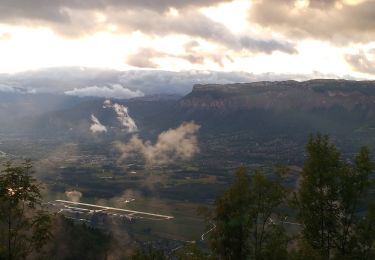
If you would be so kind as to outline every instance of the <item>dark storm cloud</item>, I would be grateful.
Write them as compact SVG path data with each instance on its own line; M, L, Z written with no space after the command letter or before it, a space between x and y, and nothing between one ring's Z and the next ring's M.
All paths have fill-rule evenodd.
M269 54L275 51L282 51L290 54L294 54L297 52L293 44L282 41L257 39L246 36L239 36L234 34L226 27L222 23L215 22L198 12L193 11L189 11L177 16L168 16L150 11L142 11L138 12L132 12L120 13L116 21L123 25L122 30L131 30L135 28L147 34L156 35L183 34L201 38L213 42L218 43L231 49L238 50L247 50L253 52L261 52ZM139 17L147 17L147 19L139 19Z
M297 38L310 38L327 40L337 44L343 45L352 42L369 42L373 40L375 36L375 1L363 1L365 2L349 5L346 1L332 0L310 0L308 5L304 8L298 8L296 5L297 1L291 0L257 0L252 6L249 16L250 22L258 24L269 29L283 33L290 37Z
M345 59L352 68L354 70L362 73L371 74L375 74L375 50L372 50L367 53L360 51L359 53L355 54L346 54Z
M291 54L297 54L297 50L296 50L294 45L290 43L286 42L282 42L274 40L265 40L253 39L249 37L242 37L241 39L240 37L241 48L250 50L254 52L261 52L269 54L273 52L274 51L279 51Z
M78 36L93 32L98 29L102 29L102 25L97 23L95 15L99 13L103 14L109 18L111 18L111 22L122 27L113 17L120 17L127 14L147 11L162 14L171 8L175 8L179 10L190 9L194 9L200 7L215 5L220 3L229 2L231 0L191 0L187 1L183 0L89 0L91 1L83 0L2 0L0 3L0 22L8 24L19 24L33 26L48 26L67 36ZM138 20L147 20L149 17L139 15L135 18Z
M194 9L201 7L215 5L221 3L228 2L231 0L191 0L187 1L183 0L108 0L7 0L2 0L0 3L0 23L18 25L34 26L35 27L42 26L51 28L56 32L67 37L79 37L91 34L95 32L107 29L108 25L117 25L121 30L129 30L131 31L142 30L142 28L132 27L120 21L123 19L126 23L126 16L138 21L151 19L151 17L141 15L147 12L153 16L163 15L171 8L175 8L179 10ZM97 20L98 14L102 14L107 18L105 22ZM132 25L136 25L134 20Z
M225 2L230 2L230 0L158 0L89 0L91 1L83 0L2 0L0 3L0 20L15 20L19 19L38 20L42 20L60 23L61 22L69 22L69 14L68 10L93 11L102 11L104 12L111 9L143 9L152 10L160 12L164 12L170 8L174 8L181 9L195 7L209 6Z
M151 36L165 36L171 34L181 34L201 38L237 51L245 50L256 53L270 53L277 51L293 54L297 52L292 43L271 39L259 39L247 36L237 36L221 23L215 22L199 12L198 7L208 6L231 1L227 0L195 0L191 1L153 0L134 1L128 0L95 0L91 1L67 0L56 0L52 1L44 0L5 0L0 2L0 23L19 24L33 26L45 26L66 37L80 37L107 30L110 26L118 28L116 33L128 33L139 31ZM171 15L167 12L172 7L178 9L179 15ZM192 55L190 60L197 57ZM147 65L152 68L152 63ZM100 15L102 19L98 19Z

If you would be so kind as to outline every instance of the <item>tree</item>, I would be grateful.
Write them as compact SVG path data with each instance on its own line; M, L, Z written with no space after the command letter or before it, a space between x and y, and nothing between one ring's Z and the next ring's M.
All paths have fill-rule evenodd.
M215 254L227 259L245 259L249 254L249 249L250 226L251 224L249 203L251 194L250 193L250 181L245 168L240 168L236 173L235 180L231 187L220 197L215 201L215 212L212 221L215 223L216 227L211 233L211 246Z
M304 164L302 175L303 179L298 194L298 200L299 218L303 225L302 233L304 238L312 248L318 250L323 257L329 259L331 251L334 245L333 239L337 226L338 206L337 202L338 198L338 178L340 171L340 167L339 154L335 146L331 144L326 136L317 135L317 138L311 137L306 147L307 153L307 157Z
M251 197L250 206L251 208L252 230L250 238L251 253L254 257L254 259L281 259L286 258L286 248L287 240L285 236L283 227L277 224L279 217L277 210L284 201L286 197L286 189L277 181L273 181L269 179L260 171L256 171L252 178L251 187Z
M373 165L370 160L369 150L365 147L362 147L356 159L355 157L354 166L344 162L339 177L340 179L338 188L339 192L338 208L339 212L338 219L338 224L336 240L336 244L338 252L337 255L342 258L345 257L350 257L354 254L360 253L364 249L360 249L364 241L361 242L359 226L362 225L361 222L366 222L371 215L371 210L365 219L360 217L359 212L361 205L366 204L366 197L368 196L369 188L373 185L369 178L370 174L373 169ZM368 205L364 205L364 209L369 209Z
M75 223L73 220L65 218L62 214L56 214L52 219L53 228L51 230L53 237L44 250L46 256L45 259L61 260L66 259L83 259L98 260L107 259L109 253L112 257L116 256L116 259L123 259L122 250L114 250L123 247L119 243L119 241L113 236L102 230L91 227L81 223Z
M30 161L26 161L20 165L15 166L10 162L6 163L0 173L0 230L2 230L0 241L0 248L2 248L4 257L8 259L24 259L33 252L40 252L45 243L50 239L51 235L49 231L50 227L50 219L48 215L41 207L41 198L40 189L36 182L32 177L32 166Z
M371 218L371 214L366 217L361 217L359 213L362 204L362 211L367 211L366 198L372 183L369 177L373 169L370 159L368 148L362 148L353 163L346 162L341 159L339 153L334 145L329 140L327 136L318 135L311 137L306 147L307 154L307 158L304 164L302 175L303 179L299 190L296 197L296 203L298 210L298 217L303 227L302 232L303 239L307 243L307 247L316 250L321 259L329 259L333 257L341 259L350 258L360 254L366 254L368 250L368 246L363 246L371 240L368 234L366 236L361 230L361 226L366 226Z
M214 253L224 259L254 259L283 259L286 255L286 251L287 239L283 228L279 224L277 210L283 202L286 195L286 191L282 186L278 179L272 180L268 178L260 171L256 171L250 179L245 168L240 168L236 173L234 182L222 196L218 198L215 204L215 211L212 220L216 227L211 233L211 246Z
M351 255L352 258L359 259L375 259L375 206L373 202L369 206L368 211L365 217L359 221L356 227L357 246L354 249Z

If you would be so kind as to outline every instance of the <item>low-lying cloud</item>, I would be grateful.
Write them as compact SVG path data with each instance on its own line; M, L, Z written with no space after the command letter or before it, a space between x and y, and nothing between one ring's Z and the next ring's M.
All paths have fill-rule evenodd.
M16 89L13 87L8 85L2 84L0 84L0 92L3 92L14 93L18 92L17 89Z
M53 68L13 74L0 74L0 84L6 91L18 89L21 93L46 93L79 95L84 96L89 95L98 96L97 87L102 96L112 95L114 96L116 92L112 86L113 84L120 85L119 89L120 95L114 98L119 98L124 91L124 87L137 95L172 94L184 95L190 93L194 84L222 84L243 83L259 81L292 80L306 80L314 78L338 78L338 75L320 73L316 72L305 74L291 74L265 73L257 74L238 71L228 72L201 70L179 71L179 72L159 70L129 70L125 71L105 70L86 68L69 67L65 68ZM354 79L349 76L344 76L345 79ZM124 96L127 97L126 93L130 92L125 90Z
M108 108L113 109L117 116L117 119L121 125L122 129L126 131L128 133L133 133L138 132L138 128L133 118L129 115L128 109L129 108L121 104L113 103L109 100L106 100L103 105L103 108Z
M119 84L111 84L113 85L100 87L98 86L93 86L81 88L74 88L73 90L65 91L65 94L70 95L82 97L98 97L111 98L126 99L144 96L144 92L143 94L140 90L131 90Z
M184 161L192 159L199 151L198 139L197 136L200 126L192 122L182 124L177 128L168 130L159 134L157 141L153 144L149 141L144 141L137 135L133 136L128 143L117 143L116 148L121 152L121 156L120 160L122 161L135 156L140 155L143 157L147 165L161 165L170 164L179 161Z
M94 114L91 115L91 120L92 122L90 127L90 131L93 133L100 133L107 132L107 130L106 126L102 125L100 121L96 118Z
M75 202L79 202L82 196L82 193L78 191L74 190L70 191L66 191L65 194L70 201Z
M36 92L36 90L34 89L26 89L18 87L11 86L9 85L0 83L0 92L12 93L25 94L35 94Z

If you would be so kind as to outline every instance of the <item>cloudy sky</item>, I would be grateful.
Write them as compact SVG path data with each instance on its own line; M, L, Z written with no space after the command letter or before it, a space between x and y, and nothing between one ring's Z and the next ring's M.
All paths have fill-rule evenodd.
M371 79L375 77L375 1L370 0L192 0L22 0L0 0L0 73L11 73L42 68L72 66L125 70L153 69L168 71L206 71L258 73L329 75L347 78L351 77Z

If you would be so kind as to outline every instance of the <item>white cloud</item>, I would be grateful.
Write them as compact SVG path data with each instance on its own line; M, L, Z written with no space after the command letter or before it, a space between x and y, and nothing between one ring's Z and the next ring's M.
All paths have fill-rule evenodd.
M103 125L100 122L95 116L95 115L92 114L91 117L92 125L91 123L90 130L94 133L96 133L107 132L107 128Z
M200 127L193 122L188 123L184 123L175 129L170 129L160 134L155 144L153 144L149 141L143 141L136 135L133 136L128 143L117 143L116 147L121 153L121 160L124 160L133 156L140 154L148 165L157 165L170 164L180 160L189 160L196 154L199 152L197 133Z
M79 202L82 196L82 193L78 191L74 190L70 191L66 191L65 193L69 200L73 201L74 202Z
M64 94L82 97L92 96L90 97L99 97L110 98L125 99L144 96L144 93L138 90L131 90L119 84L111 84L113 85L100 87L98 86L93 86L81 88L74 88L73 90L65 91Z
M12 37L10 33L6 32L7 33L0 33L0 41L7 41L11 39Z
M138 128L133 118L131 118L128 112L128 108L127 107L120 104L114 103L113 105L110 100L106 100L104 103L103 108L112 108L115 112L117 115L117 119L129 134L130 133L138 132Z

